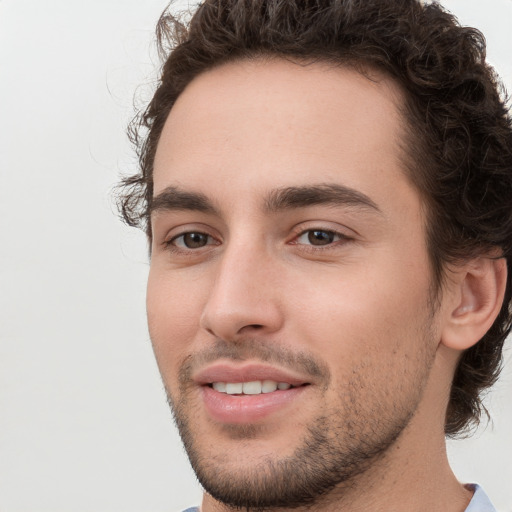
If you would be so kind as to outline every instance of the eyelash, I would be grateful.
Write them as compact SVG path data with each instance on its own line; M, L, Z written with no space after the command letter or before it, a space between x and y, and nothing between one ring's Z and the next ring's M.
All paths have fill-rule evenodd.
M350 241L352 238L336 230L315 227L299 231L289 243L292 245L301 246L301 249L312 252L317 252L331 249ZM174 253L186 254L190 254L210 246L215 246L221 244L211 234L197 230L199 231L186 231L178 234L163 242L164 247L168 250ZM215 240L216 243L207 243L203 246L195 248L176 246L176 241L187 235L198 235L205 236L210 240ZM308 234L314 232L326 234L330 237L338 238L325 245L317 245L302 243L298 243L300 238Z
M178 234L172 237L168 240L164 241L163 246L164 244L165 248L175 253L185 253L194 252L199 249L202 249L211 245L219 245L219 243L211 244L207 244L201 247L197 248L180 247L175 243L178 239L183 238L187 235L199 235L206 236L208 239L215 240L215 238L207 233L197 230L199 231L186 231Z
M293 245L301 245L303 250L305 250L313 252L317 252L325 250L331 250L351 240L351 238L342 232L331 229L326 229L315 227L302 230L296 235L291 243ZM324 245L303 244L299 243L299 239L304 236L314 232L323 233L338 239L332 241L328 244Z

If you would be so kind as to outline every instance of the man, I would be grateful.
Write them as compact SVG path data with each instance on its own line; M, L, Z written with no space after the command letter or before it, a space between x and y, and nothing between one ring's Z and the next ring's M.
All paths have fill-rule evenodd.
M141 173L126 180L120 207L127 223L145 226L152 247L147 306L151 338L173 413L192 465L205 491L201 512L256 510L484 512L494 510L481 488L459 483L448 466L444 437L466 432L482 414L481 393L498 378L502 347L511 325L512 189L512 126L491 69L485 64L483 38L477 31L461 27L441 7L412 0L276 0L272 1L208 0L199 7L187 27L167 14L159 22L160 41L175 44L166 59L158 89L133 133L140 150Z

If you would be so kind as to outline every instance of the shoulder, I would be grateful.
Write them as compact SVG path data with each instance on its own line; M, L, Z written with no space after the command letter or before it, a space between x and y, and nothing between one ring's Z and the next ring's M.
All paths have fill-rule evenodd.
M192 508L188 508L182 512L200 512L198 507L190 507Z

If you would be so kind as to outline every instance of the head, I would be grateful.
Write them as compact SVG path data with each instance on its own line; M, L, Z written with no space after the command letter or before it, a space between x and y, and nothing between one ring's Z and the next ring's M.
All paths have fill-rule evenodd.
M461 434L480 419L482 394L499 375L503 343L511 327L512 191L512 125L494 73L485 62L484 37L475 29L463 28L440 7L413 0L367 2L360 0L302 2L297 0L260 1L204 1L186 26L166 12L158 24L159 41L166 54L161 79L150 105L131 128L139 152L141 172L125 180L120 209L127 223L143 227L154 247L173 245L172 279L166 292L149 296L150 328L159 364L165 380L165 333L156 318L165 308L165 297L176 306L175 324L197 323L201 336L184 329L190 350L181 342L174 348L175 376L166 382L189 453L199 468L205 453L193 448L199 434L190 433L191 411L200 407L188 389L192 380L213 378L206 369L217 360L258 361L288 369L302 393L305 379L325 397L326 413L294 418L306 431L300 448L284 445L285 457L274 461L261 452L259 462L290 472L291 453L309 460L325 446L343 444L345 465L326 465L319 481L327 488L334 484L324 476L330 473L339 482L361 472L392 445L412 420L425 393L432 393L431 374L436 372L438 343L462 280L498 264L497 302L475 340L465 341L462 329L447 344L457 355L441 407L446 435ZM344 262L355 271L347 278L333 254L304 258L322 264L319 276L312 268L306 272L322 285L317 289L293 274L301 269L288 257L293 270L253 247L254 260L239 251L238 283L262 267L261 283L270 275L283 294L309 297L284 307L279 297L270 297L279 314L254 304L255 316L234 333L235 320L226 313L223 323L215 316L237 292L219 279L238 249L222 228L250 211L244 223L256 233L271 211L284 221L292 203L315 217L326 217L325 212L307 208L335 208L343 195L344 215L353 231L341 233L332 218L323 226L299 221L302 231L286 241L293 250L309 245L355 240ZM308 344L289 345L281 313L289 306L326 324L336 317L337 279L352 295L354 310L346 303L335 326L321 335L331 341L338 327L359 341L359 355L352 344L331 355L345 358L352 366L330 366L330 344L308 351ZM379 238L380 215L398 227L391 256L356 266L357 252ZM201 212L186 237L175 232L170 243L154 230L164 230L155 220L170 202L174 211ZM262 436L257 417L232 426L226 435L248 447ZM379 365L367 354L380 350L374 326L386 325L384 337L394 341L381 356ZM197 281L209 282L208 298L194 318ZM226 168L235 160L249 169L259 166L248 181ZM292 125L273 129L284 118L310 124L310 139ZM361 171L379 165L396 171L392 180ZM379 157L361 164L361 135ZM324 173L315 179L310 156L331 158L321 162ZM261 168L265 146L279 171ZM207 280L199 271L209 259L219 261ZM384 390L385 375L401 374L402 381ZM347 158L341 183L331 164ZM336 407L350 420L329 423L329 416ZM357 389L370 390L375 398L360 405ZM391 411L378 409L389 393L396 397ZM295 337L315 335L297 320ZM178 251L198 248L193 265ZM265 114L265 97L276 115L275 126ZM402 394L403 381L417 386L417 393ZM373 444L360 441L377 430L383 433ZM168 264L152 250L157 270ZM406 325L395 325L393 312L399 310ZM254 128L260 139L244 145ZM246 209L237 210L236 197L244 198ZM370 415L382 423L357 423ZM223 141L245 151L223 150ZM360 307L368 293L377 301L366 300L364 312ZM471 295L475 278L464 284ZM333 126L331 139L321 125ZM187 143L182 137L196 133L195 140ZM346 387L334 397L335 385ZM211 335L208 350L200 346ZM313 109L301 108L307 98ZM309 491L302 481L304 501ZM241 126L240 112L249 123ZM205 169L204 162L219 162ZM330 100L333 112L323 104ZM355 138L346 135L348 125Z

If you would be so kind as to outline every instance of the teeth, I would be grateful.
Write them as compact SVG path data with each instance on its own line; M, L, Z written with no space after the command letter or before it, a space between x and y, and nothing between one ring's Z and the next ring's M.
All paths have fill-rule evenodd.
M254 381L250 382L247 382L243 383L243 394L247 394L252 395L261 394L262 390L262 385L261 381Z
M266 380L262 382L262 393L269 393L277 390L278 383L274 381L268 380Z
M243 384L241 383L226 383L226 393L229 394L241 394L243 390Z
M214 383L213 384L213 389L220 392L226 392L226 383L222 382L216 382Z
M283 382L278 382L270 380L266 380L262 381L254 381L239 383L216 382L212 383L213 389L219 392L226 393L231 395L238 394L255 395L263 393L270 393L279 390L287 390L291 388L291 384Z

